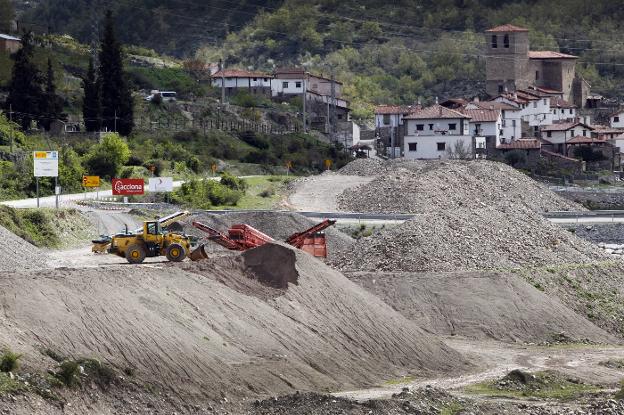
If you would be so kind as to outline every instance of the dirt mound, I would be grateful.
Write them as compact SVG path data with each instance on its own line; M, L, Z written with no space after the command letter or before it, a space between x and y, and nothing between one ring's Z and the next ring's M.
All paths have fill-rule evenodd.
M48 257L38 248L12 233L0 225L0 271L26 270L43 268L47 266Z
M511 211L520 206L525 207L537 212L571 210L584 210L583 207L556 194L546 187L513 168L504 164L490 161L427 161L407 162L389 162L384 165L390 170L371 182L352 189L346 189L338 198L338 205L341 210L383 213L420 213L461 208L480 208L485 206Z
M280 290L257 281L258 273L250 273L241 257L225 257L216 272L198 263L70 269L3 273L0 277L0 343L24 355L24 365L46 371L53 362L38 351L49 348L62 356L99 358L118 370L131 369L137 382L147 382L181 396L218 399L281 394L311 390L322 391L362 387L410 373L421 376L435 372L459 371L468 367L459 354L422 330L371 294L314 258L294 248L281 246L267 249L288 250L294 254L298 282ZM260 285L265 288L261 295L252 295Z
M366 159L357 159L349 163L336 172L342 175L363 176L375 176L383 174L388 171L388 164L382 160L365 158Z
M218 214L203 213L195 215L184 224L184 232L202 238L207 235L203 232L198 230L191 226L191 221L199 221L220 231L226 233L228 228L233 224L246 223L279 241L284 241L294 233L302 231L318 223L298 214L287 212L235 212L224 214ZM328 250L328 257L332 258L335 252L347 251L354 241L351 237L335 228L331 227L325 230ZM222 252L226 249L214 243L207 242L206 246L207 252Z
M615 342L613 337L555 299L546 295L516 275L510 275L494 272L414 273L377 273L349 273L348 277L371 292L422 328L439 335L459 335L470 338L541 343L549 343L561 338L563 333L568 341Z
M493 208L457 209L450 211L440 211L419 215L399 226L379 232L372 238L361 239L350 249L334 256L332 263L342 270L383 271L445 271L490 269L504 267L535 266L571 263L583 263L611 259L601 249L552 224L542 217L521 206L512 212L506 213Z

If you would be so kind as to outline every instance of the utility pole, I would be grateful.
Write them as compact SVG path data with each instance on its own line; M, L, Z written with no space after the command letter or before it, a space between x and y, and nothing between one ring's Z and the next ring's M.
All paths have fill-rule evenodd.
M303 83L302 108L303 133L305 134L306 132L306 108L307 88L306 77L308 77L304 69L303 79Z
M335 132L337 131L336 120L336 98L335 81L335 77L334 70L333 66L330 66L331 80L331 85L330 83L331 91L331 101L330 136L331 141L334 142L335 140Z
M221 104L224 105L225 103L225 84L224 69L223 60L219 58L219 71L221 75Z
M98 44L99 38L98 17L97 12L99 9L98 0L91 0L92 7L91 8L91 52L94 64L94 68L98 68Z
M12 154L14 150L14 140L13 136L12 117L12 104L9 104L9 116L10 124L11 124L9 128L10 134L10 153Z

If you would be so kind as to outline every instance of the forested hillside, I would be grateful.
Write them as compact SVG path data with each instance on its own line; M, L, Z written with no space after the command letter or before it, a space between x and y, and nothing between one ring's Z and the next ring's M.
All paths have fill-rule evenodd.
M345 82L345 93L352 102L355 116L370 116L372 103L413 103L418 100L431 101L435 96L472 95L481 93L484 70L482 55L482 31L493 25L510 22L531 29L531 46L533 50L554 49L580 56L579 70L593 86L593 90L608 96L620 96L624 90L624 25L624 10L619 2L607 0L401 0L390 2L374 0L250 0L218 0L207 2L187 0L125 0L113 2L100 1L101 8L110 7L115 12L121 37L124 42L152 48L160 52L180 56L196 55L211 62L223 56L229 66L251 67L268 70L280 65L301 64L326 74L334 70L337 77ZM41 23L49 21L53 30L67 32L85 42L92 34L90 0L70 0L36 8L23 18Z

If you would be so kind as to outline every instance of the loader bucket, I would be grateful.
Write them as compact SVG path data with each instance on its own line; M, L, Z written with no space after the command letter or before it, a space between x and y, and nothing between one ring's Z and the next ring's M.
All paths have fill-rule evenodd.
M208 258L208 256L205 251L204 246L204 244L201 244L189 254L189 258L193 261L197 261L202 260Z

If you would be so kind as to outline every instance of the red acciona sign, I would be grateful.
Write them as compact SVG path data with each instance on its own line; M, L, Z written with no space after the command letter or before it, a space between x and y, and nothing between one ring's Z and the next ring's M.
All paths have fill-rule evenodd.
M144 179L112 179L112 195L121 195L125 196L132 195L140 195L144 194Z

